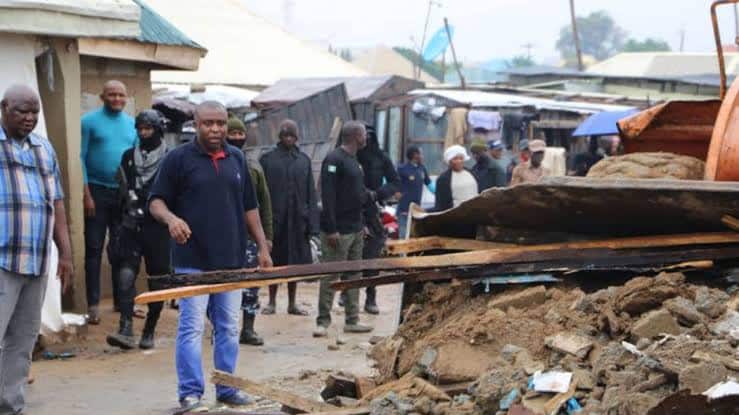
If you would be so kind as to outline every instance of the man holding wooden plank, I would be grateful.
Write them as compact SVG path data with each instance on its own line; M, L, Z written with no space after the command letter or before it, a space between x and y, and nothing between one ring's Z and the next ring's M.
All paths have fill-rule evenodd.
M170 152L163 162L151 192L149 209L153 217L167 225L175 244L172 253L173 265L177 274L191 274L206 271L242 268L246 261L247 229L258 247L258 260L260 267L272 267L272 262L258 211L258 206L246 160L242 152L234 147L224 145L227 132L227 110L217 102L207 101L196 107L195 118L198 138ZM183 299L180 303L180 313L176 346L176 362L180 405L187 410L198 408L205 388L202 366L202 341L206 314L214 327L214 359L216 369L231 373L235 370L239 349L239 317L241 301L241 289L217 294L202 295ZM216 385L216 401L231 405L244 405L252 401L246 394L233 388Z

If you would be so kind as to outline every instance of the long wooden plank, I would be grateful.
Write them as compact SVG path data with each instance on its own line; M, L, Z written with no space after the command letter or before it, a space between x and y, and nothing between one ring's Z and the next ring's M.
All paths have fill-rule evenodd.
M334 406L310 399L302 397L292 393L239 377L220 371L213 371L211 378L212 383L233 387L244 391L250 394L256 395L272 401L277 402L289 407L300 411L310 413L319 412L331 412L338 409Z
M622 238L588 241L581 241L524 246L432 256L401 258L389 258L354 261L342 261L327 263L288 266L263 269L243 269L209 272L179 276L149 277L158 284L184 284L197 285L210 283L221 283L218 278L236 276L242 280L262 280L303 276L313 276L362 271L383 271L403 269L414 269L418 270L459 266L469 266L503 262L530 252L556 251L569 249L573 250L593 248L613 249L652 248L710 244L739 243L739 234L733 232L717 233L688 234Z
M314 276L298 277L275 279L261 280L252 280L239 282L207 285L199 285L151 291L138 295L135 299L135 303L141 305L151 303L201 295L212 294L241 289L266 287L275 284L279 284L303 281L315 279L315 275Z
M723 224L734 231L739 232L739 219L736 218L730 215L724 215L721 220Z
M694 248L680 248L649 250L634 249L624 250L593 249L573 250L564 250L555 252L529 253L530 258L520 257L521 262L483 265L475 267L462 267L416 273L400 273L361 279L334 282L330 286L336 290L343 290L407 282L423 282L443 280L453 278L460 279L479 278L494 275L562 271L560 270L597 270L601 269L614 270L619 269L640 271L663 267L666 265L681 264L685 267L686 261L711 260L729 260L739 258L739 245L715 247L709 245L708 247ZM697 265L704 266L703 262Z
M431 236L429 237L415 238L403 240L389 240L385 243L388 254L395 255L407 254L439 249L458 251L473 251L515 247L516 245L476 240L471 239Z
M583 241L507 248L432 256L397 258L388 258L369 260L336 262L321 264L300 265L267 269L263 270L251 269L212 272L186 276L202 285L206 284L217 275L246 275L245 279L252 279L259 287L277 283L282 279L296 277L305 277L311 279L319 275L339 274L347 272L368 271L417 271L461 267L466 266L470 267L493 264L501 264L535 253L542 255L549 253L553 255L563 250L606 249L652 248L739 243L739 232L674 235L624 238L591 241ZM241 282L233 285L200 287L196 291L184 289L172 290L165 296L160 290L157 299L148 301L157 301L232 290L246 287ZM136 303L143 304L145 300L139 296ZM160 282L170 277L162 277L155 279Z

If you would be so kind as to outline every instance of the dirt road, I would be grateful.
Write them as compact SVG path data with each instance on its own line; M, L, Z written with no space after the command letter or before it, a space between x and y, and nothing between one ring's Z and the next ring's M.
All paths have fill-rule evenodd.
M176 328L177 311L165 307L158 331L157 349L145 352L139 350L122 352L105 345L104 337L117 323L118 315L113 313L109 303L102 306L106 310L101 327L90 326L86 341L78 345L62 345L52 347L56 351L73 350L78 356L64 362L59 360L34 362L32 371L36 381L27 390L27 413L31 415L63 414L67 415L98 414L114 415L147 414L170 414L177 405L174 359L174 339ZM270 383L310 397L316 397L327 370L341 370L358 374L369 374L371 370L366 355L371 335L387 336L395 332L400 294L400 286L387 286L378 288L378 300L382 313L376 317L362 314L360 319L376 326L375 332L368 335L340 335L348 341L339 351L328 351L327 346L332 339L313 339L311 335L315 322L318 283L306 283L299 286L298 302L312 314L308 317L287 316L286 311L286 288L281 287L277 315L257 317L257 330L265 339L265 347L242 346L236 375ZM205 374L212 369L211 347L207 338L203 348ZM343 310L335 306L332 333L340 332L343 323ZM214 388L209 384L204 398L211 403L214 399ZM137 336L144 322L137 319L134 323ZM266 304L266 290L261 290L261 303Z

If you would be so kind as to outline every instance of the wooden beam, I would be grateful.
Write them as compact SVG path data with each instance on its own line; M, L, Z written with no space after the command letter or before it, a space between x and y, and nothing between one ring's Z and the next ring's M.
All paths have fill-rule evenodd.
M211 378L212 383L237 388L251 394L259 396L272 401L277 402L289 407L306 413L325 412L331 412L338 409L334 406L299 396L295 394L246 379L237 377L221 371L213 371Z
M205 50L186 46L161 45L150 43L145 43L132 40L89 38L78 38L79 55L93 56L144 62L160 65L167 68L187 70L197 70L201 57L205 55Z
M730 215L724 215L721 220L723 224L734 231L739 232L739 219L736 218Z
M376 277L334 282L330 286L336 290L342 290L409 282L424 282L445 280L453 278L461 280L468 279L477 279L495 275L586 270L628 270L641 271L653 269L663 269L665 265L677 264L684 268L690 267L693 260L699 267L705 267L705 259L722 260L730 260L739 258L739 244L720 246L659 249L638 249L616 250L595 248L589 249L534 252L523 254L518 258L511 257L507 263L493 263L481 266L448 268L432 271L383 275Z
M277 279L244 281L240 282L206 285L200 285L151 291L138 295L135 299L135 303L141 305L155 302L164 301L187 297L210 294L249 288L257 288L266 287L275 284L279 284L303 281L315 279L317 277L312 276L308 277L297 277Z
M425 237L402 240L388 240L386 243L386 248L389 255L397 255L415 253L433 250L470 251L484 250L515 247L517 245L460 238L453 238L435 236Z
M611 250L672 247L739 243L739 233L729 232L725 233L711 233L657 236L622 238L593 241L582 241L497 249L433 256L398 258L389 258L355 261L344 261L319 264L299 265L266 269L248 269L211 272L181 276L150 277L156 284L186 284L205 285L217 276L238 276L244 281L251 281L260 287L284 281L289 278L300 277L311 279L320 275L339 274L347 272L366 271L406 271L441 270L447 268L486 266L493 264L501 265L512 262L525 262L527 257L534 254L541 256L547 255L551 258L555 258L566 250L574 251L592 249L607 249ZM160 291L155 301L228 291L246 287L241 283L232 285L201 287L196 291L184 289L170 290L166 296ZM714 259L709 257L703 258L686 258L679 261ZM136 303L143 304L144 300L139 296Z

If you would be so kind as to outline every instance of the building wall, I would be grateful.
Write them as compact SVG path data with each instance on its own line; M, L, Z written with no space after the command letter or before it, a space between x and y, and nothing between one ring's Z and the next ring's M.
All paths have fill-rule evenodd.
M82 114L100 107L102 103L99 96L106 81L116 79L126 84L128 95L128 102L125 110L129 115L134 116L143 110L151 108L152 98L152 92L150 74L151 69L150 65L124 60L86 56L80 56L81 82L81 98L80 102ZM107 260L107 254L104 254L101 272L101 286L103 298L112 296L112 285L110 265ZM139 278L137 282L139 293L146 290L145 278Z
M65 204L71 237L75 271L73 291L64 297L65 308L72 308L79 312L84 311L86 303L85 297L84 248L84 220L82 200L83 190L83 182L80 161L80 62L76 40L57 38L48 40L48 44L53 51L51 66L43 56L36 61L39 90L46 118L48 136L56 151L60 166L65 196ZM50 67L53 73L48 73Z
M133 116L142 110L150 108L152 100L151 80L150 76L151 66L145 64L122 60L87 56L80 57L82 95L81 96L82 114L98 107L102 104L99 98L103 86L106 81L114 79L123 82L127 87L129 98L129 102L126 108L126 112Z

